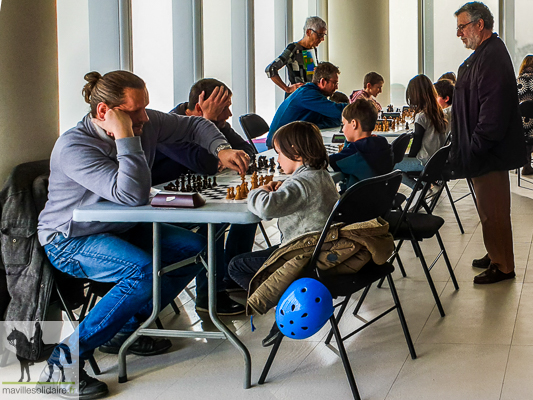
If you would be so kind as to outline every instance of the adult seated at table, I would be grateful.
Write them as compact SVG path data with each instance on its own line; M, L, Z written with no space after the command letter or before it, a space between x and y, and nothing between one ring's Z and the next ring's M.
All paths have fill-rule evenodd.
M343 132L346 137L346 142L343 148L339 153L330 155L329 160L330 164L335 171L340 171L347 177L346 184L346 188L348 188L360 180L392 172L393 162L391 147L385 137L372 134L378 117L376 108L370 101L363 99L358 99L344 109L342 116Z
M102 76L97 72L88 73L83 91L86 102L90 104L90 112L74 127L59 137L53 149L51 157L48 202L39 217L38 236L53 267L72 276L104 282L112 282L116 285L101 299L77 327L75 334L67 340L70 347L79 350L80 365L77 380L79 391L68 395L77 398L100 398L108 393L107 384L87 375L84 364L98 346L104 352L117 353L123 343L152 312L152 224L129 223L77 222L73 220L73 213L76 208L107 200L125 206L139 206L148 204L151 184L151 171L157 143L194 141L216 155L224 166L244 172L248 164L248 156L243 151L233 150L215 126L204 118L179 116L146 109L149 101L148 92L142 79L128 71L113 71ZM161 230L162 264L167 265L192 256L205 247L205 238L182 228L162 223ZM190 265L167 274L162 279L161 304L163 308L182 291L201 269L199 265ZM157 355L172 347L169 339L157 340L143 336L130 347L129 352L139 355Z
M307 17L303 30L304 34L303 38L298 41L289 44L279 57L276 58L272 63L268 65L265 71L268 77L280 88L285 92L285 97L287 97L301 86L308 82L312 82L315 67L318 61L316 48L324 40L327 33L327 25L325 21L317 16ZM286 67L289 81L288 86L280 77L278 71L285 66Z
M272 139L275 132L281 127L291 122L298 121L305 121L314 123L321 129L336 127L341 125L341 119L342 111L347 104L345 103L336 103L328 99L338 88L340 69L334 65L328 62L320 62L316 68L313 77L313 81L299 88L280 105L276 112L270 127L266 142L267 148L273 148Z
M230 108L232 96L231 90L221 81L211 78L206 78L198 81L191 87L188 102L180 103L170 112L178 115L203 117L214 123L234 149L244 150L250 157L254 154L254 150L250 143L242 138L231 126L227 121L232 115ZM219 160L204 148L194 143L159 143L157 147L154 165L152 169L152 183L155 185L177 179L179 175L188 171L204 175L215 175L219 169ZM217 287L219 291L217 297L217 314L222 315L237 315L245 312L245 307L231 299L225 289L232 289L239 287L231 279L227 272L227 265L235 255L252 251L257 224L232 224L227 235L225 250L223 236L218 240L216 249L217 259ZM196 310L202 312L208 312L208 282L206 274L202 273L196 277ZM202 223L197 233L207 237L207 225Z
M376 97L382 92L382 88L384 83L384 78L379 74L375 72L370 72L364 76L364 88L360 90L353 91L350 97L350 102L352 103L356 101L357 99L362 98L369 100L372 102L378 111L383 110L379 102L377 102Z

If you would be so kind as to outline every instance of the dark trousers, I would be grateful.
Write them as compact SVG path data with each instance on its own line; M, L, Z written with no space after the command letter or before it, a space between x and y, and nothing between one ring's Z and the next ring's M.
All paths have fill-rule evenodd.
M7 287L6 274L5 270L2 268L0 268L0 321L4 321L4 315L6 311L11 298L10 297Z
M216 242L216 278L218 291L225 291L225 281L229 279L228 270L228 265L232 258L240 254L249 252L252 250L257 228L257 224L231 224L226 240L224 245L224 235ZM207 271L203 270L196 278L196 285L197 303L206 304L208 297L208 286ZM200 228L197 233L205 237L207 236L207 225L203 224ZM218 230L221 225L217 225Z
M269 257L280 245L276 245L264 250L238 255L232 259L228 267L228 271L231 278L244 289L249 290L250 281L257 272Z
M477 202L478 213L481 220L484 244L492 263L496 265L502 272L507 273L512 272L515 266L514 261L512 232L511 219L511 198L509 176L508 171L494 171L479 177L472 178Z

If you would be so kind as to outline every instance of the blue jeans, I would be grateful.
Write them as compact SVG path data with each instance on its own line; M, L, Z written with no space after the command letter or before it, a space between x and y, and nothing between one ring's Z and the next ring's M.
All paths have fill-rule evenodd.
M414 157L404 157L402 161L396 164L394 168L406 172L422 171L425 168L421 161ZM403 183L413 189L416 183L416 180L410 178L403 174L402 177L402 183Z
M75 277L86 278L100 282L112 282L116 284L95 306L78 326L79 354L81 360L85 360L93 354L94 349L111 339L119 330L128 334L138 328L139 324L150 316L152 307L152 224L142 223L123 234L117 235L107 233L71 238L58 234L51 243L44 246L47 255L52 265L61 271ZM161 224L161 259L163 267L197 254L205 245L205 238L184 229L166 224ZM168 305L189 283L198 273L202 267L195 264L174 271L163 276L161 288L161 307Z

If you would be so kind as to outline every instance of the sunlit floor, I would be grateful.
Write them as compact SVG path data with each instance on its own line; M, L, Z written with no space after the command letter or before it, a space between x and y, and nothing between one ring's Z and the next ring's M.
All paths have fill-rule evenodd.
M472 278L481 271L471 267L471 260L484 255L480 224L471 196L461 200L457 206L466 233L461 235L447 199L442 200L435 212L447 220L441 232L460 286L455 292L443 261L439 261L432 273L446 313L444 318L440 317L419 263L408 244L400 252L409 277L403 279L398 271L394 273L396 285L418 356L416 360L411 359L396 313L392 313L347 341L346 346L362 399L446 399L513 400L533 398L533 259L530 254L533 231L533 191L516 186L516 174L511 174L512 190L514 245L517 276L515 280L484 286L473 285ZM243 390L243 362L240 354L228 341L213 340L173 339L173 348L167 354L150 358L128 356L128 383L117 384L117 357L96 353L103 374L98 377L108 383L113 398L142 399L351 399L351 394L341 361L322 341L328 331L324 329L306 341L285 340L273 365L267 382L263 385L256 384L270 349L261 348L261 339L267 334L274 318L272 313L254 318L256 330L252 332L248 316L224 319L250 349L253 364L251 389ZM214 329L206 315L197 316L190 295L181 294L181 315L177 316L169 309L164 311L162 321L166 327L201 329ZM372 288L361 312L363 319L375 315L392 303L389 290L385 284L382 289ZM437 254L437 244L435 238L421 244L427 259ZM360 321L348 313L340 324L341 331L359 325ZM452 196L458 197L467 192L466 182L452 182ZM267 230L275 242L278 235L274 224L270 224ZM533 189L533 184L522 183L526 187Z

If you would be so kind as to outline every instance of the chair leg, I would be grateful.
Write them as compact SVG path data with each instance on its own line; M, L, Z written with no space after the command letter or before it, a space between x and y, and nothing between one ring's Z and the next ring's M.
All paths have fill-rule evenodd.
M100 375L101 373L101 372L97 363L93 356L91 356L88 360L90 365L92 369L94 374L96 375Z
M270 368L276 355L284 336L285 335L281 334L279 336L274 343L274 344L266 363L264 367L261 375L258 381L258 384L264 384L264 383L266 379Z
M432 293L434 298L441 317L444 317L445 315L439 296L437 292L429 270L424 257L422 253L419 245L417 241L413 239L412 244L417 247L420 254L420 261L425 274Z
M477 211L478 206L477 205L477 201L472 180L469 178L467 178L467 183L469 187L470 191L471 194L474 201L474 205L475 205Z
M445 183L444 186L453 211L457 222L461 232L461 234L464 234L464 230L459 216L457 210L455 206L455 203L453 199L450 191L447 185L447 183Z
M387 278L391 292L398 314L404 334L412 359L416 359L417 357L408 327L405 318L393 280L390 273Z
M180 310L176 303L175 304L175 300L172 300L170 304L172 308L176 315L180 315Z
M337 323L339 322L341 318L344 313L347 306L350 298L352 297L350 296L346 296L342 303L340 308L335 318ZM326 338L325 343L327 345L330 343L333 335L333 332L334 331L330 330Z
M343 364L350 386L353 396L355 400L361 400L355 381L353 374L341 336L334 316L332 315L330 318L330 322L334 333L338 348Z
M458 290L459 288L453 269L449 260L448 256L440 235L437 231L436 236L437 240L441 249L442 250L444 259L454 286L455 290Z
M161 321L158 316L158 318L156 318L155 323L157 327L157 328L163 330L164 328L164 327Z
M267 247L271 247L271 244L265 229L261 222L259 222L259 227L261 231L266 243L269 246Z
M366 297L371 287L371 285L368 285L364 290L360 297L356 306L353 312L353 314L355 317L358 313L362 305L362 304Z

